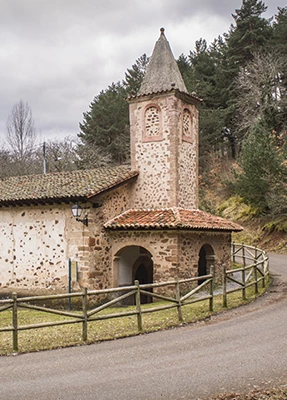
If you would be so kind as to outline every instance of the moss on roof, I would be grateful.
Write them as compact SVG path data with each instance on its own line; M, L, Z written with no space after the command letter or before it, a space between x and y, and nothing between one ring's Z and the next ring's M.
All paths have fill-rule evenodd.
M21 201L38 200L68 199L83 198L88 199L96 195L123 183L132 178L138 175L138 171L133 171L127 166L120 166L116 167L109 167L86 170L79 170L68 172L51 173L38 175L18 176L8 178L0 179L0 204L17 202Z

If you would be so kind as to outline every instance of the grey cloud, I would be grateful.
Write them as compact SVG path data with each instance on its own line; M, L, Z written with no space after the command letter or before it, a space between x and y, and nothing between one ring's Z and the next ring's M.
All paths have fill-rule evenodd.
M2 78L0 88L0 137L3 137L6 121L15 103L22 99L31 105L37 129L42 132L43 137L67 133L74 134L78 133L78 124L82 119L82 113L88 110L90 103L96 95L114 81L123 80L126 69L131 67L135 60L144 53L150 56L155 42L159 36L159 29L164 26L175 56L193 49L194 42L201 37L211 40L227 31L232 20L231 15L241 4L241 0L80 0L0 0L0 74ZM284 6L284 0L270 0L266 2L272 12L276 12L277 5Z

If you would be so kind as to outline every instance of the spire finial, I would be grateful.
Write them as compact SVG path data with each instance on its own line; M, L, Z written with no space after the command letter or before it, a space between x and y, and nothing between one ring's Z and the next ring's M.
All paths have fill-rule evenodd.
M139 96L173 90L177 89L179 92L188 93L180 72L171 50L169 43L164 33L166 29L160 28L161 35L156 42L155 46L144 77L137 95Z

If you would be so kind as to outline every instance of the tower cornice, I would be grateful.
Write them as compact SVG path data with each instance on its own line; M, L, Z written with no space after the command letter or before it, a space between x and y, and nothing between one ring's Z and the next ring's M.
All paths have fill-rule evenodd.
M167 97L173 95L190 104L196 105L198 106L202 101L203 100L198 97L194 93L190 94L186 92L182 92L177 89L171 89L173 90L168 90L144 94L143 95L139 95L131 96L126 99L128 103L140 102L145 101L149 101L149 100L161 97Z

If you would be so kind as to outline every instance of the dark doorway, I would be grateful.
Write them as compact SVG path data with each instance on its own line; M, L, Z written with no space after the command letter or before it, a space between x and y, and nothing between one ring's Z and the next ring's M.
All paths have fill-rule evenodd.
M198 266L198 277L210 274L210 266L214 264L215 258L215 256L213 248L208 244L204 244L201 248L199 253ZM198 284L204 283L205 279L206 278L203 278L198 280Z
M144 284L153 283L153 263L151 258L144 256L143 258L141 255L137 261L134 266L134 280L138 280L140 284ZM141 303L144 304L152 302L152 297L144 294L141 294ZM147 291L152 292L152 288L148 289L144 289Z
M206 255L206 251L203 246L200 250L199 254L198 269L198 276L202 276L207 275ZM198 284L200 284L204 282L205 280L204 278L198 280Z
M135 276L135 280L138 280L140 284L143 284L148 283L148 273L146 268L144 264L140 264L136 271Z

